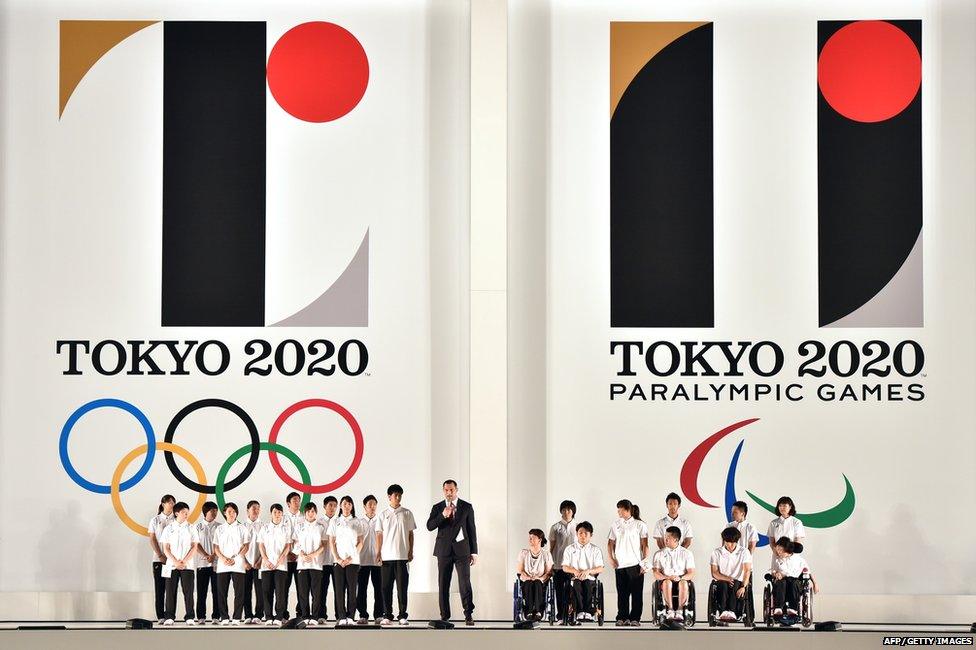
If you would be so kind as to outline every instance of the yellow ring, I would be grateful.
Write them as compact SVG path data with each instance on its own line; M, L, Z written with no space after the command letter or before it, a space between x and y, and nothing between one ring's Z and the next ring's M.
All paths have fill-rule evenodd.
M121 502L120 487L122 476L129 464L141 455L147 453L148 445L144 444L134 449L122 458L113 475L111 485L111 499L116 513L122 523L138 534L148 537L149 533L146 527L133 520L125 511ZM164 442L156 442L156 451L168 451L176 454L188 461L195 473L198 482L204 485L207 483L203 467L195 457L183 447L172 443ZM188 518L189 522L194 522L201 512L207 496L203 493L199 493L197 501Z

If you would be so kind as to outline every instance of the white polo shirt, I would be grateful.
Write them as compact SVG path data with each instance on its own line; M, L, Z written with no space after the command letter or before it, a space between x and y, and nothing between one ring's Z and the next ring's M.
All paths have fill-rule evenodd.
M243 524L239 520L235 520L233 524L222 523L217 529L214 536L213 542L225 557L234 558L234 565L228 566L218 557L216 573L245 573L245 558L240 552L242 547L251 540L249 527Z
M358 537L365 536L366 532L360 519L351 516L347 517L340 514L332 519L328 532L329 537L335 538L336 550L338 555L334 560L338 561L349 558L352 564L360 564L360 556L357 550Z
M653 538L663 540L665 536L667 527L677 526L681 531L681 536L679 539L679 547L686 538L694 538L694 533L689 521L679 514L674 520L667 514L657 521L654 527L653 534Z
M771 564L771 572L778 572L787 577L797 578L801 576L804 571L810 572L809 566L800 553L795 553L781 558L774 555Z
M744 565L748 564L752 565L752 556L748 550L741 546L737 545L735 550L730 553L724 545L714 550L711 556L710 565L716 567L720 573L739 581L744 581Z
M638 565L643 558L640 546L641 539L648 539L648 527L644 522L632 517L628 519L621 518L616 519L611 525L608 538L610 540L615 541L614 555L617 561L619 570Z
M292 532L289 524L283 519L278 525L268 521L261 529L258 542L264 545L266 555L270 561L274 562L280 557L286 545L291 541ZM276 570L281 571L287 571L287 558L279 564ZM263 560L261 570L263 572L269 571L263 567Z
M577 541L564 550L563 566L568 566L578 570L592 569L605 566L604 557L601 550L596 545L591 542L583 546ZM587 580L595 580L596 576L589 576Z
M322 546L326 537L325 530L318 521L310 522L303 520L297 524L292 532L293 547L291 551L297 555L301 552L309 554L314 552ZM323 570L324 552L308 562L303 562L299 555L297 570Z
M767 535L770 539L770 543L773 544L781 537L786 537L793 541L806 536L805 529L801 521L794 516L790 516L784 519L781 515L771 521L768 528Z
M184 558L190 551L193 545L199 542L199 538L195 526L186 521L181 524L174 521L167 528L165 532L165 545L169 545L170 549L170 553L178 559ZM167 556L167 566L175 568L175 563L171 558ZM187 569L193 569L193 557L187 561Z
M576 541L575 524L575 519L567 523L561 519L550 527L549 534L550 547L554 562L557 567L563 566L564 551Z
M334 565L334 558L331 550L331 546L328 542L328 532L331 521L336 515L330 518L323 515L317 519L318 523L323 526L323 528L326 532L326 536L325 540L326 550L323 557L323 566L330 566Z
M204 557L200 554L200 550L209 555L213 554L213 539L216 528L220 525L216 519L210 523L201 518L194 526L196 530L200 548L194 557L193 564L195 569L215 567L216 561L212 562L207 562Z
M749 542L754 542L758 544L759 536L758 532L752 524L745 520L741 522L732 521L727 523L726 528L733 527L740 531L740 536L738 545L746 549L748 549Z
M538 555L533 556L529 549L521 549L519 556L517 561L523 565L523 571L531 577L542 577L553 568L553 558L550 552L545 548L541 548Z
M290 528L294 531L295 527L303 521L305 520L301 507L297 513L291 513L286 506L283 515L283 521L287 523Z
M259 538L261 530L265 523L259 519L252 521L246 517L243 523L249 529L251 537L251 543L246 554L247 561L253 568L257 568L261 561L260 553L257 542Z
M375 529L378 520L378 516L374 515L371 519L365 516L359 518L363 528L364 540L362 549L360 553L360 562L361 566L381 566L376 557L377 553Z
M686 548L679 546L673 549L666 547L657 551L654 555L652 561L652 566L657 569L666 576L681 576L689 570L695 568L695 564L693 554Z
M159 513L150 520L147 529L150 535L155 535L157 541L162 551L162 538L166 528L175 521L175 516L171 514L167 515L163 513ZM157 558L153 555L152 562L158 562Z
M414 517L410 510L401 506L395 509L388 507L376 517L373 534L375 539L375 533L382 533L383 537L381 555L383 561L407 561L410 549L409 533L417 528Z

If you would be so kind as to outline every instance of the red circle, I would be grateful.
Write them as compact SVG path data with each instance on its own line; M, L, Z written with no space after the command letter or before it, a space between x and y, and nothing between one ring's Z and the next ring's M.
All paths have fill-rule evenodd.
M351 428L355 441L355 451L353 460L346 472L335 481L330 483L319 485L304 484L291 478L284 470L280 463L276 452L269 450L268 455L275 472L281 480L294 489L303 492L318 494L334 490L348 482L357 471L362 461L364 449L364 441L360 425L349 411L337 403L323 399L308 399L293 404L280 414L271 429L269 436L269 443L276 443L281 428L287 419L297 411L312 407L321 407L334 411L344 418Z
M361 100L368 84L369 64L364 49L355 36L341 26L326 22L307 22L294 27L281 36L275 44L268 59L267 74L269 88L276 101L286 112L299 119L310 122L327 122L340 118L352 110Z
M919 52L911 38L903 31L890 23L882 21L857 21L842 27L828 39L823 48L818 61L818 83L826 101L841 115L859 122L878 122L895 116L905 109L917 95L921 82L921 61Z

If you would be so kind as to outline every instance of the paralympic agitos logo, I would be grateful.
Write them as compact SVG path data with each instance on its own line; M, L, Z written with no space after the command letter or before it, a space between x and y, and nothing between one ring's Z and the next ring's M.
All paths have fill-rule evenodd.
M735 431L759 420L759 418L751 418L730 425L711 435L696 446L683 463L680 475L680 483L682 491L687 499L694 504L708 508L718 507L707 502L701 495L698 488L698 476L705 457L718 442ZM804 514L798 512L796 516L807 528L828 528L836 526L848 519L853 513L855 506L855 495L852 484L844 474L845 494L839 503L832 507L822 511ZM745 441L741 440L734 451L728 470L725 489L724 502L727 519L732 520L732 504L739 499L736 494L735 480L739 458ZM746 494L763 509L775 515L779 514L775 506L746 489ZM766 535L760 534L758 546L768 545L769 541Z

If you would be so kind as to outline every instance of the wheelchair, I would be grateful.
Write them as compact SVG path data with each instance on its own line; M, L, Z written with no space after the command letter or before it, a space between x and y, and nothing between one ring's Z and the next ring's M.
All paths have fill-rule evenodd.
M518 576L516 576L513 589L513 622L518 623L528 621L526 609L526 603L522 588L522 583ZM549 625L554 625L556 620L556 609L555 586L554 580L551 576L545 584L543 620L548 621Z
M589 609L594 613L575 611L575 606L573 592L576 579L571 578L567 583L567 591L566 595L567 601L566 612L562 622L563 625L577 625L584 621L578 620L578 614L583 613L592 616L591 620L595 620L598 626L603 626L604 622L604 592L602 583L598 576L593 581L593 587L591 591L591 600Z
M773 580L772 575L768 573L764 576L766 583L763 594L763 620L768 627L777 624L785 627L800 624L804 627L810 627L813 623L813 590L809 573L805 572L800 577L800 596L796 616L786 615L779 617L774 617L773 586Z
M654 622L659 625L663 625L667 622L666 611L669 609L678 610L678 589L673 589L672 603L670 603L670 607L666 607L661 595L661 583L664 581L656 580L653 582L652 597L652 610L654 614ZM686 627L693 627L696 622L696 605L695 586L693 582L688 581L688 601L683 612L683 625Z
M755 615L752 579L745 585L746 593L744 597L739 599L735 612L737 618L735 622L741 622L745 627L750 628L755 626ZM727 627L731 621L723 621L718 618L722 611L716 605L716 594L718 581L713 580L710 585L708 595L708 608L707 612L708 625L711 627Z

